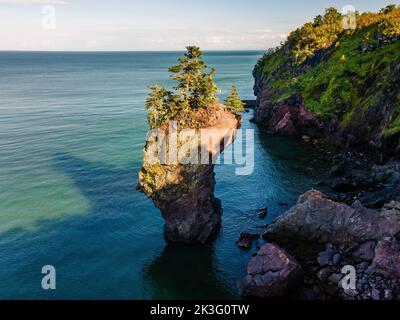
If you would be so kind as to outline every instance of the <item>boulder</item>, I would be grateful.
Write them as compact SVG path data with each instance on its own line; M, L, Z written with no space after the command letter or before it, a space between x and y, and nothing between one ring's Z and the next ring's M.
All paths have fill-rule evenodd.
M240 248L247 249L251 249L253 245L253 241L254 241L260 238L260 235L251 233L243 232L242 234L241 232L240 238L236 243Z
M372 266L373 270L377 273L390 278L400 278L400 242L396 240L381 240L378 244L375 250L375 255Z
M334 248L333 250L332 246L328 246L328 248L324 251L319 254L318 259L318 264L322 267L324 267L330 265L332 261L332 259L335 253Z
M385 208L380 212L363 207L360 202L356 202L351 206L333 201L323 194L315 190L311 190L300 197L296 205L266 229L264 236L267 240L273 240L282 243L289 243L295 241L324 244L329 243L340 245L350 244L354 242L362 243L367 241L383 239L386 236L394 236L400 232L400 215L398 210Z
M302 273L302 269L298 262L283 250L276 245L272 244L265 244L259 251L256 256L252 258L247 267L247 276L240 282L240 293L242 297L264 298L271 297L279 297L286 294L296 282L300 280Z
M375 252L376 243L373 241L368 241L362 244L352 252L352 257L358 262L366 261L370 261L374 258Z

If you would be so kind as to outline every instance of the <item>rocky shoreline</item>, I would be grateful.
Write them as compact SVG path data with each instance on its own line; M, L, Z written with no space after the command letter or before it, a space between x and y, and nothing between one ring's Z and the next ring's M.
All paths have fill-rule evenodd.
M300 196L298 203L272 224L266 227L264 238L268 242L249 263L247 276L241 281L240 291L243 297L267 298L273 296L308 299L400 300L400 169L399 88L400 62L397 55L389 55L399 49L399 35L389 36L384 23L379 24L369 20L369 14L359 16L357 29L349 33L339 31L331 41L313 43L313 39L331 28L329 14L336 11L332 8L327 10L322 22L317 19L291 33L288 40L281 46L265 54L254 69L256 103L253 122L266 127L270 134L302 137L304 141L311 143L325 155L331 168L324 178L311 190ZM400 8L388 7L375 14L376 19L391 23L399 20ZM353 269L354 283L350 286L343 285ZM299 48L303 48L306 55L301 61ZM362 34L368 31L369 41ZM315 45L314 50L309 52L311 45ZM381 69L371 68L379 64ZM388 58L382 63L382 57Z
M357 200L351 206L334 201L318 191L312 190L300 197L298 203L266 229L264 237L268 242L249 263L247 276L242 280L240 289L242 296L263 298L280 296L303 299L391 300L400 298L400 201L393 201L387 204L380 210L368 209ZM346 275L343 270L350 267L355 269L355 287L349 289L341 286Z
M248 273L240 283L240 294L246 298L261 298L282 297L288 299L323 300L400 300L400 161L392 160L385 163L378 163L366 155L352 149L342 150L322 140L304 135L304 140L315 145L322 152L332 154L330 171L326 175L315 187L322 191L312 190L300 196L298 203L272 224L266 227L263 237L267 242L251 260L248 266ZM355 288L342 288L342 282L346 280L345 267L355 269Z

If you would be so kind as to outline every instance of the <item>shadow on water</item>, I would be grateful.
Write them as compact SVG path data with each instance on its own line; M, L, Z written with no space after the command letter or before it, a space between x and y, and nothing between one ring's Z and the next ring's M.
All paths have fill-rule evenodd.
M55 154L53 161L54 163L53 167L59 172L63 174L67 174L73 181L80 191L90 202L92 206L91 212L98 215L106 212L110 215L114 215L123 212L134 212L135 206L135 200L132 196L137 182L137 177L135 173L139 171L139 164L135 164L131 169L118 169L106 166L101 163L91 163L64 153Z
M215 261L215 255L213 245L199 246L192 246L180 244L168 244L160 255L155 260L144 267L144 278L152 291L151 295L156 299L198 299L202 300L209 299L229 299L234 297L224 285L222 280L223 272L217 269Z
M312 177L316 179L321 175L328 166L326 156L313 145L304 141L298 137L293 137L274 135L268 134L266 127L258 126L258 139L265 153L271 158L271 163L277 166L278 171L284 171L286 176L289 174L295 178L302 176Z
M0 280L0 297L7 299L135 299L143 298L143 288L140 276L142 266L153 259L160 251L164 243L158 230L162 228L162 220L152 212L153 208L147 199L135 190L137 179L136 174L139 164L133 164L132 169L121 169L110 167L100 163L91 163L61 152L53 157L52 166L59 173L67 175L89 202L89 209L76 215L56 220L41 220L36 223L37 228L31 230L15 229L0 236ZM41 271L42 267L49 264L54 265L57 270L57 290L50 292L43 291L40 284L42 276ZM136 244L143 242L143 238L148 238L145 250Z
M0 298L13 299L156 299L193 298L205 299L230 297L221 279L223 272L215 269L216 262L213 246L198 247L175 245L166 245L163 236L163 222L158 211L145 196L136 191L137 175L140 164L133 164L131 169L122 169L109 167L101 163L92 163L64 153L59 153L53 157L53 167L57 172L69 176L73 182L90 203L89 209L83 214L54 221L38 221L39 228L32 230L16 230L0 236L0 255L6 258L8 252L17 252L6 259L1 259L0 278L2 282L0 288ZM49 263L57 268L57 290L50 292L41 290L41 268Z
M154 299L183 299L188 297L201 299L230 297L219 280L214 265L214 251L211 245L204 247L200 246L196 247L181 245L167 245L159 256L151 262L145 262L143 284L144 296ZM134 197L129 197L136 186L137 179L135 175L138 171L138 166L127 171L107 168L101 165L89 164L82 160L60 153L56 158L56 167L69 175L82 192L92 202L92 213L102 219L116 218L125 213L133 215L152 214L147 211L139 213L141 209ZM143 241L149 242L137 224L135 230L131 227L130 232L137 232L136 238L140 241L124 243L126 247L134 247L138 255L147 250L147 245L143 246ZM163 231L161 223L159 228L153 224L146 227L151 228L161 236ZM155 219L160 219L158 209L155 214ZM144 218L141 223L152 223ZM124 275L119 279L123 281Z

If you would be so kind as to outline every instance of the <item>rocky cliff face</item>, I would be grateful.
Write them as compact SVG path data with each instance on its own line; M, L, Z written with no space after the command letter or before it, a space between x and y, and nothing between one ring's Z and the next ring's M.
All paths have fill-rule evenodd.
M400 58L398 53L400 49L399 30L393 32L392 36L384 36L382 30L385 23L396 23L400 18L400 9L395 9L390 15L378 14L374 16L376 21L367 21L370 17L362 15L359 19L357 29L352 33L338 32L334 40L319 48L300 63L296 62L295 52L310 32L323 32L315 26L306 25L294 33L283 46L265 55L259 62L254 71L255 85L254 90L257 97L257 104L255 110L255 121L268 127L272 133L288 135L308 135L322 138L343 149L356 150L370 155L378 161L382 161L400 156ZM295 33L305 31L298 39ZM376 23L383 20L387 22L381 24Z
M365 110L360 104L346 121L338 115L332 115L328 117L322 117L308 109L302 96L301 92L276 103L271 96L274 90L267 76L256 75L255 92L257 98L257 102L255 110L255 122L267 126L271 133L296 136L308 135L323 139L331 144L353 150L364 152L371 155L380 161L398 156L399 150L400 132L390 132L386 130L397 114L396 108L399 102L400 82L400 59L392 64L391 70L386 79L381 81L389 81L390 88L377 100L375 105Z
M149 197L160 210L165 221L165 236L168 241L187 243L205 243L220 225L222 210L221 201L214 196L215 181L214 164L208 159L215 159L223 149L229 146L233 142L237 130L240 126L241 120L230 112L226 111L222 105L218 105L211 108L199 110L184 119L175 118L176 132L171 128L160 128L164 141L168 141L174 135L180 136L182 133L182 139L177 138L177 149L176 162L171 160L164 162L160 161L159 154L152 154L151 150L159 142L155 136L150 136L145 147L143 167L139 175L139 182L141 190ZM198 155L193 153L189 162L186 154L189 149L199 151Z
M267 259L263 251L251 260L247 276L242 282L241 295L265 297L272 291L274 296L287 295L308 299L386 300L400 299L400 191L399 187L400 123L400 8L388 7L377 13L365 13L357 16L357 27L352 30L342 30L342 16L332 8L328 9L324 17L320 16L290 34L287 42L280 47L267 53L256 65L254 72L257 101L255 109L255 122L265 125L271 132L276 134L304 136L304 140L313 142L320 141L323 150L328 143L338 148L332 163L336 164L318 185L327 190L326 195L313 189L301 196L296 205L266 228L264 238L274 246ZM291 291L289 287L290 273L288 268L295 260L303 269L301 284ZM286 262L272 268L277 256L286 257ZM350 286L346 275L352 273L353 282ZM279 291L270 290L278 286Z
M254 121L267 127L271 133L285 135L309 135L321 137L322 136L329 137L331 141L339 138L338 131L340 124L337 118L333 117L327 121L323 121L314 113L306 109L305 103L300 93L294 95L288 98L278 102L274 102L273 95L274 90L267 75L256 74L254 92L257 98Z

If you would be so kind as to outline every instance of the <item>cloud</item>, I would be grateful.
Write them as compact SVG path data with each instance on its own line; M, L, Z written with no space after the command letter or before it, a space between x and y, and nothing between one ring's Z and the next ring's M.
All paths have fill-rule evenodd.
M44 4L50 5L63 4L67 4L71 3L69 1L61 0L0 0L0 3L13 4L20 4L24 5L35 4L41 4L46 5Z
M253 30L249 30L248 33L253 34L261 34L270 33L274 32L270 29L255 29Z
M232 44L233 42L233 41L232 37L216 36L210 36L205 39L205 40L207 43L214 44Z

